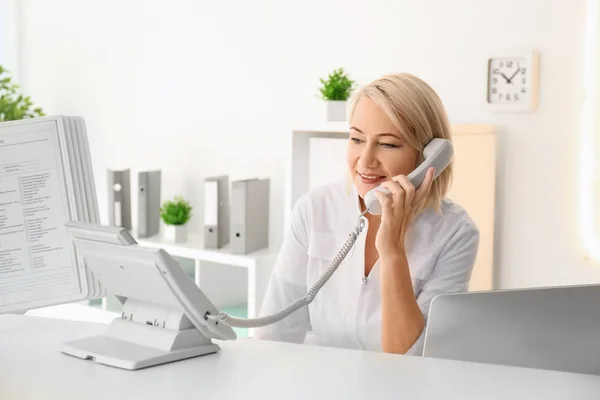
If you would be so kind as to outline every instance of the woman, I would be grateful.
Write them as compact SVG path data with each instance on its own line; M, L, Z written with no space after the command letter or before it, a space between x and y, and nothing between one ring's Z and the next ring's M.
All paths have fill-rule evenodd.
M348 170L351 182L319 187L302 196L295 205L279 256L274 267L261 310L261 316L275 313L302 296L321 275L341 248L365 207L363 198L369 190L381 185L393 192L391 198L378 193L377 197L383 207L381 215L365 214L366 225L356 242L337 270L316 296L312 303L274 324L255 330L255 338L303 343L311 330L314 342L322 345L416 355L421 355L426 321L431 300L437 294L467 291L479 244L479 231L464 209L445 197L451 180L452 166L447 167L435 180L433 168L417 190L406 177L422 160L422 149L434 138L450 139L450 129L445 110L438 96L425 82L410 74L396 74L382 77L363 88L356 94L350 114L350 132L347 151Z

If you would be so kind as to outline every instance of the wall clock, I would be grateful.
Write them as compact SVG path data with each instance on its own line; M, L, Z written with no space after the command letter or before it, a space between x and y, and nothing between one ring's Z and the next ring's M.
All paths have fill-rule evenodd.
M487 103L494 109L512 111L531 111L537 109L538 96L539 55L538 51L523 51L519 52L509 52L492 56L487 59Z

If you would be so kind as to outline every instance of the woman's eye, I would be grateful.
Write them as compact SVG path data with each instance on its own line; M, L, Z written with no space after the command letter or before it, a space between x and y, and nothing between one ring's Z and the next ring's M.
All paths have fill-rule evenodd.
M386 148L398 148L399 146L393 144L387 143L381 143L381 147L382 146Z
M360 143L361 141L361 140L357 138L351 137L350 140L355 143Z

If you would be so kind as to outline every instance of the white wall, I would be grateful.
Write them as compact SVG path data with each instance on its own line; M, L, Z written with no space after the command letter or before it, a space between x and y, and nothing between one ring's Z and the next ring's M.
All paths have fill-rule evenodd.
M324 117L316 96L319 77L342 65L362 84L386 72L407 71L420 75L438 91L446 105L453 123L491 123L499 125L499 145L497 247L498 287L505 288L591 282L600 282L600 265L584 260L578 246L576 164L582 94L583 52L585 1L553 0L431 0L359 1L309 0L297 3L265 0L228 2L168 1L121 1L83 2L76 0L22 1L21 73L23 86L47 112L83 115L87 121L101 207L105 214L105 169L110 167L163 168L167 195L180 193L191 200L197 211L191 228L201 230L202 178L208 175L228 173L232 179L266 175L272 179L271 237L278 243L282 229L285 163L290 129ZM540 108L534 113L493 113L485 106L486 56L511 48L535 48L541 52Z
M18 78L18 56L19 38L18 21L19 17L18 13L19 9L17 2L18 0L0 0L0 65L7 69L15 82Z

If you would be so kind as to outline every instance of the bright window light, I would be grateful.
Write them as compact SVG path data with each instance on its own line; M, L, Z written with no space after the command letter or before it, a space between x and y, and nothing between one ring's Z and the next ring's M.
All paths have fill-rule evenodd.
M599 89L597 76L600 72L597 59L600 54L598 37L600 33L598 24L599 0L588 0L586 14L586 25L584 55L584 91L583 120L579 154L579 219L582 238L582 244L587 256L600 261L600 164L598 160L600 156L600 109L597 101Z

